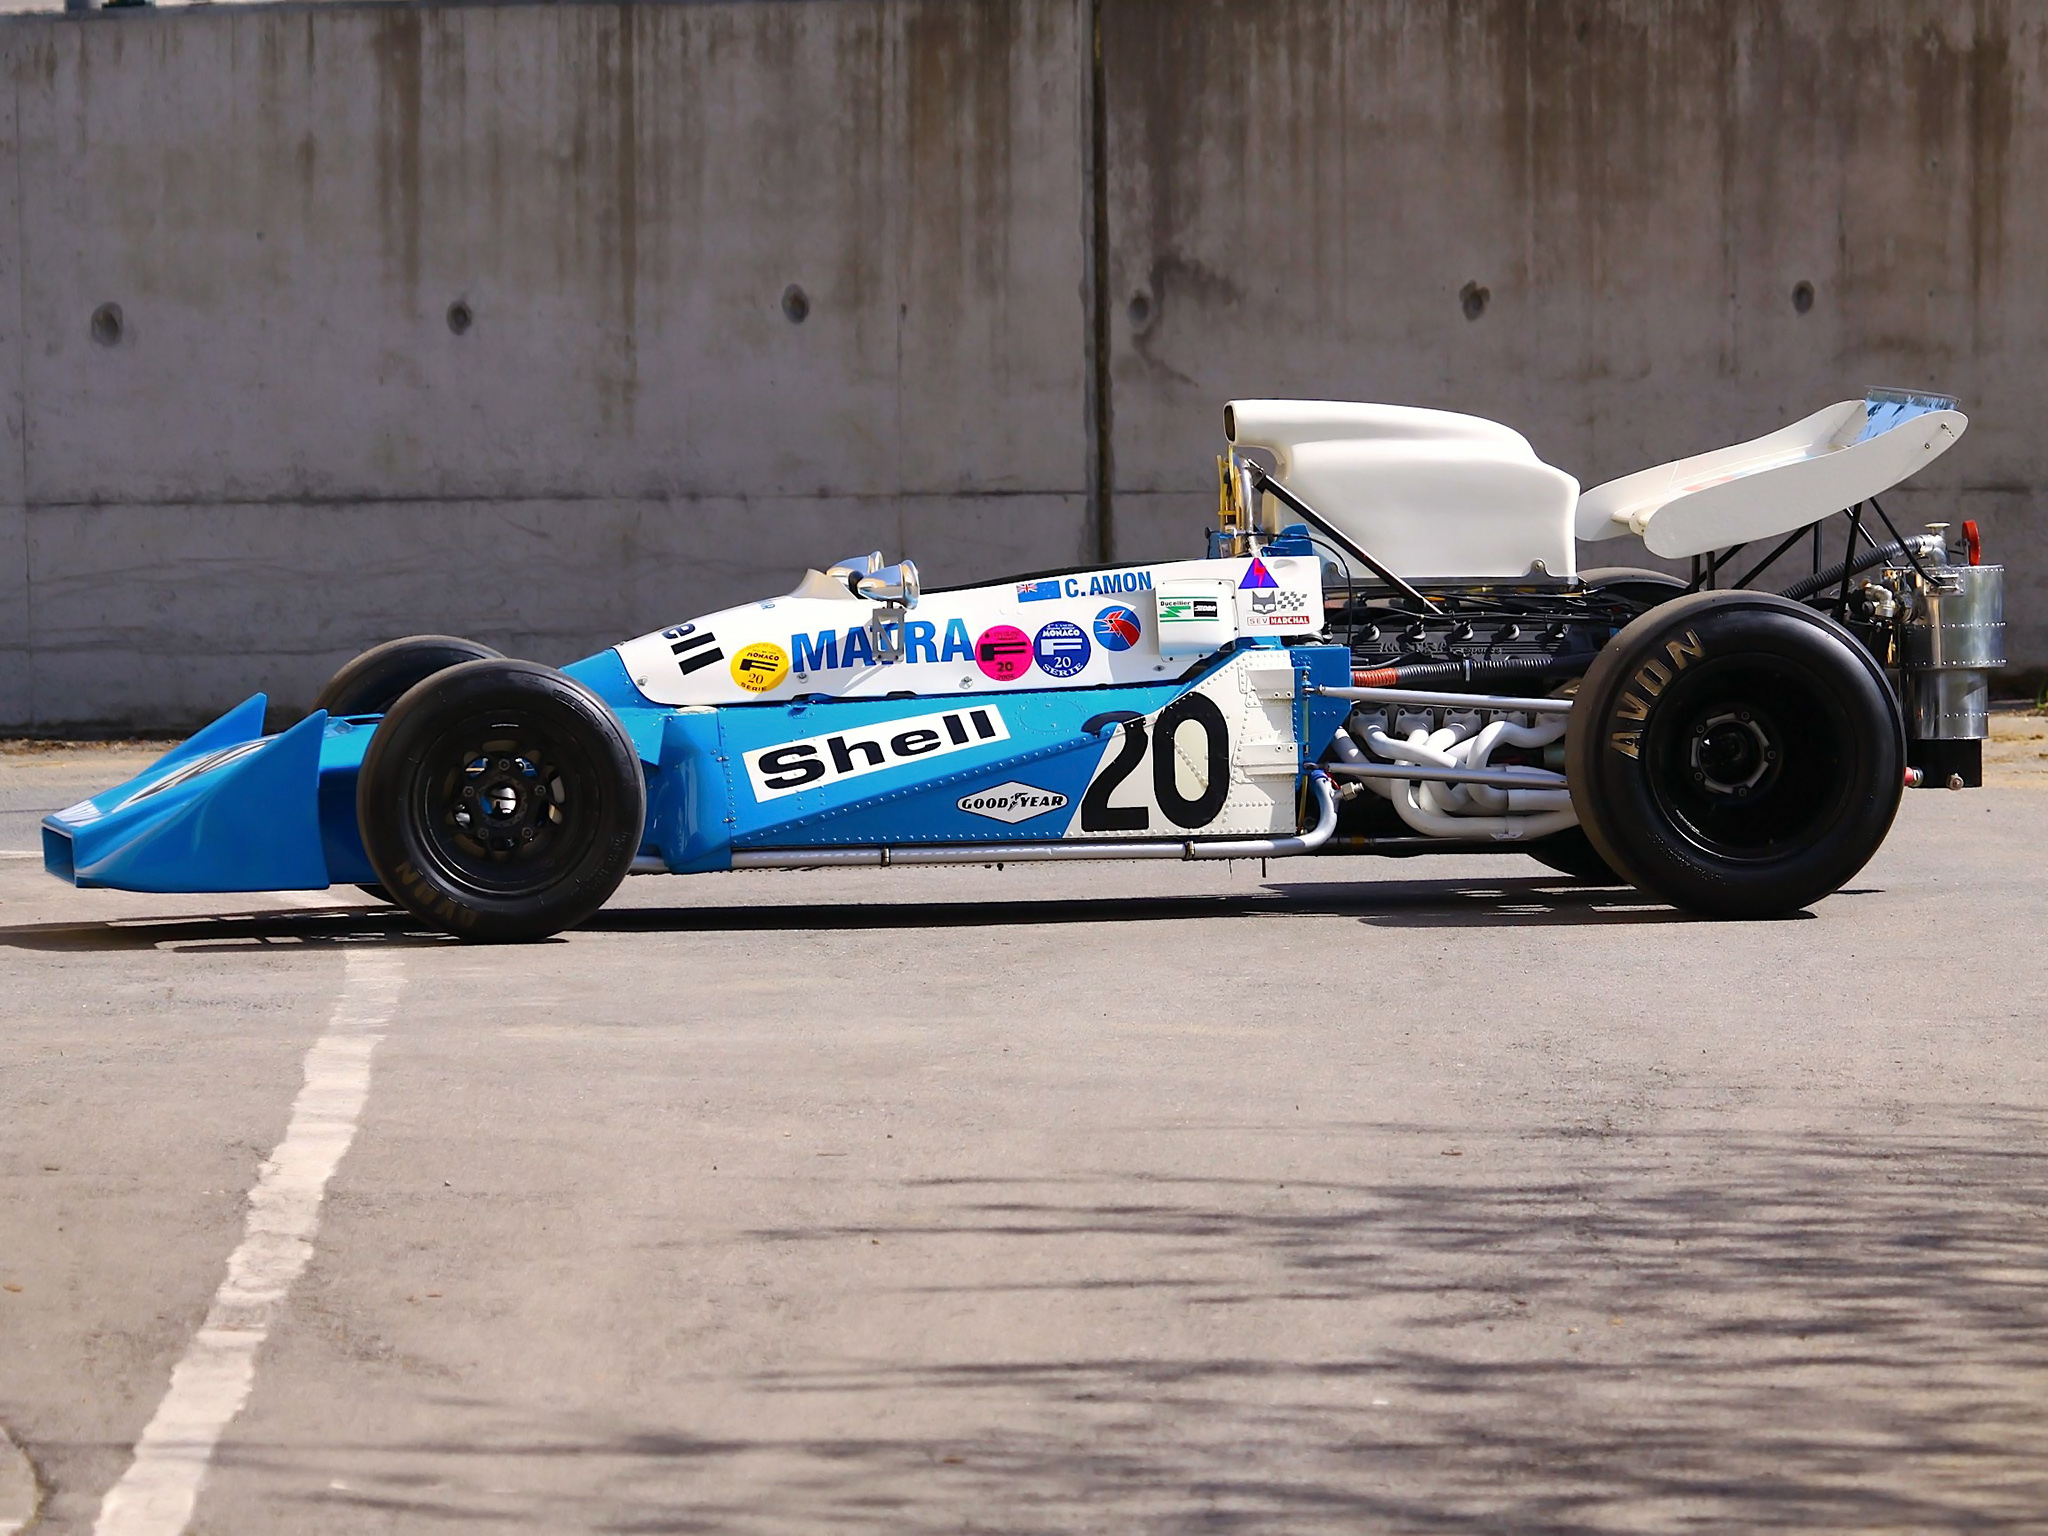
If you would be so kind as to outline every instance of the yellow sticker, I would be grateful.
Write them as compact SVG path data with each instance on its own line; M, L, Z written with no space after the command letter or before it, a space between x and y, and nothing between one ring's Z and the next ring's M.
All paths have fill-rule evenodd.
M758 693L769 691L782 682L789 673L790 661L787 652L781 646L767 642L760 642L741 647L731 663L731 674L735 682L744 689Z

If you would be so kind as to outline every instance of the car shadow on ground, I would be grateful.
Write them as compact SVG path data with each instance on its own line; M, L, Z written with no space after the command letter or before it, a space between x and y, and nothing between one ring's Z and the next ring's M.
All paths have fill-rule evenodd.
M48 923L0 927L0 947L48 952L202 948L212 951L257 950L282 946L364 942L413 946L433 946L458 942L425 927L408 914L396 908L338 904L332 908L248 911L82 923Z
M738 905L620 905L603 910L577 931L625 934L929 929L1158 922L1268 916L1350 917L1371 926L1397 928L1526 927L1685 923L1701 921L1626 887L1586 885L1553 876L1494 879L1269 883L1251 892L1166 896L877 902L799 902ZM402 944L454 943L396 908L338 904L331 908L231 912L213 915L0 927L0 947L34 950L111 950L192 946L256 949L286 943L384 942ZM1841 896L1874 894L1852 889Z
M604 910L583 927L618 932L995 927L1169 921L1278 915L1348 917L1377 926L1564 925L1687 921L1691 918L1628 889L1583 886L1552 877L1484 881L1450 880L1268 883L1255 891L1181 896L1115 896L1030 900L765 905L738 907L627 906Z

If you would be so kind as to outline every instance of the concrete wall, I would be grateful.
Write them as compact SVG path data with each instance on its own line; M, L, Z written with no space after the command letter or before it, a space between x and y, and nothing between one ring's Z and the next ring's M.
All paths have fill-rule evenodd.
M1222 400L1233 394L1324 394L1452 406L1506 419L1586 483L1764 430L1876 382L1962 393L1973 429L1892 511L1977 519L2014 567L2015 659L2048 665L2048 532L2038 520L2048 226L2048 12L2023 0L1754 0L1100 0L1102 119L1094 118L1091 0L788 0L787 4L175 10L0 21L13 105L0 127L0 727L183 726L262 686L293 710L354 650L392 634L444 628L555 662L700 609L781 588L804 566L878 544L944 581L1090 558L1104 537L1120 559L1187 553L1199 539ZM120 305L119 341L94 340L94 310ZM1113 472L1105 498L1093 484L1103 423ZM1099 331L1092 231L1107 230Z
M1885 504L1895 519L1979 519L1993 557L2011 560L2012 657L2033 668L2048 663L2048 532L2038 508L2048 469L2048 175L2048 7L2025 0L1450 0L1111 0L1105 10L1115 523L1119 545L1152 554L1207 500L1200 470L1219 435L1222 398L1270 393L1397 401L1465 410L1507 421L1585 485L1758 434L1878 383L1960 394L1973 423L1961 444ZM1637 539L1586 547L1591 564L1648 564ZM1469 284L1488 291L1484 312L1468 320L1460 297Z
M382 636L446 629L557 662L738 596L785 589L804 566L875 546L917 551L939 577L1076 559L1089 550L1083 145L1086 41L1071 4L882 3L176 11L11 21L0 32L12 72L15 175L0 170L0 331L10 440L0 457L1 569L25 573L5 604L0 722L177 724L199 719L259 686L298 709L339 661ZM109 301L122 308L121 340L96 344L90 317ZM784 313L791 284L808 297L801 324ZM474 318L459 336L447 318L458 301Z

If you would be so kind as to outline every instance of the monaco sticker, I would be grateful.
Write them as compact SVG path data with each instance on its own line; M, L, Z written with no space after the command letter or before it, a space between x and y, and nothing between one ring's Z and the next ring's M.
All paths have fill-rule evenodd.
M1064 808L1069 802L1065 794L1014 781L1010 781L987 789L978 790L960 798L956 803L960 811L1011 824L1016 824Z
M790 670L788 653L780 646L770 642L757 642L743 647L733 658L730 670L736 684L747 691L759 693L771 690L782 682Z

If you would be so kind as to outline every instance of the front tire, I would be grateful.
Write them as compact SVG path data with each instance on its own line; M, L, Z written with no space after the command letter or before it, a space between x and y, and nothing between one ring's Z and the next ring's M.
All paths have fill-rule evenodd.
M502 653L478 642L447 635L416 635L388 641L363 652L338 669L315 698L313 708L326 710L330 716L382 715L404 693L432 674L471 660L500 658Z
M1696 594L1659 606L1630 623L1604 648L1578 689L1567 742L1567 769L1574 807L1595 851L1632 885L1685 910L1718 918L1765 918L1796 911L1834 892L1864 866L1887 834L1901 798L1905 760L1904 728L1887 682L1868 652L1838 625L1811 609L1768 593L1732 591Z
M459 937L484 943L542 939L584 920L601 908L628 873L640 843L645 815L645 781L633 743L609 708L588 689L552 668L501 659L471 661L428 676L393 703L371 740L358 781L357 813L369 861L392 898L416 916Z

